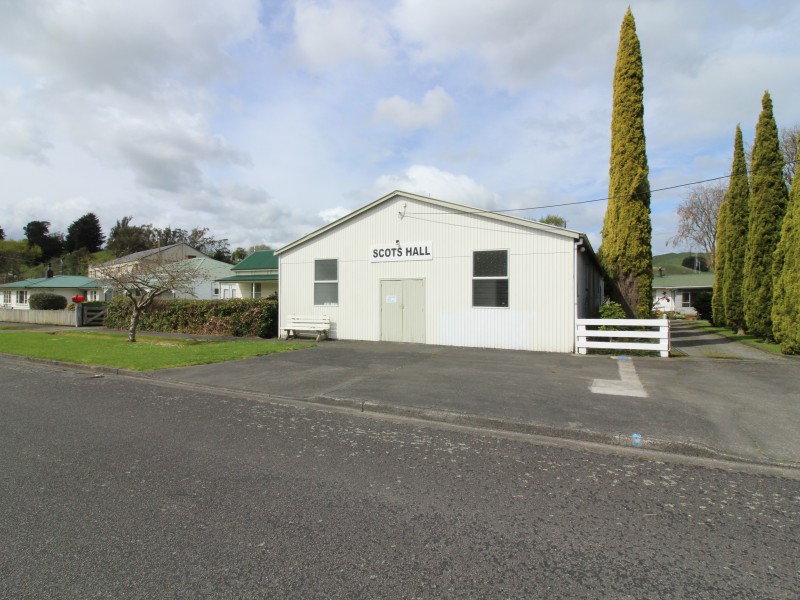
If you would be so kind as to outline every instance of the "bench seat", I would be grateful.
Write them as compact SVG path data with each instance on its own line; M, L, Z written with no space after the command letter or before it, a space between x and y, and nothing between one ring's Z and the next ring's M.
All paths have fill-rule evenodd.
M311 316L289 315L287 325L281 328L281 333L285 332L286 340L293 336L297 338L299 333L312 333L316 335L316 341L320 341L328 337L328 333L330 329L330 320L328 316Z

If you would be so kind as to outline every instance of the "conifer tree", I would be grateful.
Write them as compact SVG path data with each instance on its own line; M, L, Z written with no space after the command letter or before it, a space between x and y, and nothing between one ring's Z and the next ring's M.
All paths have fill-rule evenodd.
M773 265L773 284L774 288L772 314L774 338L781 344L781 352L788 354L800 354L800 177L794 177L786 214L783 221L780 240L775 255L775 261Z
M725 321L732 328L743 335L745 323L744 319L743 290L744 268L748 231L750 192L741 127L737 125L735 137L733 161L729 187L727 195L728 213L726 224L725 250L726 258L723 291L723 303L725 310Z
M780 150L777 126L774 119L772 103L769 93L765 92L762 101L762 110L756 129L751 170L751 189L749 227L746 251L743 292L745 322L749 333L768 339L772 337L772 275L773 255L780 239L783 217L785 213L788 195L782 173L783 159Z
M713 324L717 326L722 326L726 324L724 297L724 284L726 273L727 245L728 247L727 230L729 226L730 212L729 207L730 203L726 196L725 201L721 204L717 221L717 231L715 255L715 266L712 301L711 302Z
M641 52L633 15L629 7L622 23L614 77L612 118L609 198L602 233L601 261L617 292L617 297L628 313L641 317L651 316L652 288L652 267L649 170L647 161L643 117L643 72Z

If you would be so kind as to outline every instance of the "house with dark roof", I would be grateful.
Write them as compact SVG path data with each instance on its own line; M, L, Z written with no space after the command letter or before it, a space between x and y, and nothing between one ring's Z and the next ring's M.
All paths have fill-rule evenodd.
M29 309L29 299L31 295L38 292L43 293L51 293L63 296L70 302L73 296L83 296L86 301L92 301L103 300L103 287L101 282L94 278L81 276L62 276L29 279L0 285L0 298L2 302L2 308L9 309Z
M105 262L98 265L90 265L88 273L90 277L98 277L101 269L105 269L109 267L116 267L123 268L130 267L143 260L161 260L166 262L179 260L192 259L200 257L211 258L185 243L177 243L134 253Z
M278 291L278 259L273 250L260 250L252 253L232 268L232 274L216 280L220 287L220 298L253 298L266 297Z
M144 261L156 261L171 262L184 261L188 267L197 272L197 277L191 294L177 292L169 293L161 297L204 299L220 299L220 288L217 280L228 276L231 272L231 265L214 259L185 243L178 243L134 253L97 265L89 266L89 275L102 279L102 271L109 269L132 269L135 265Z

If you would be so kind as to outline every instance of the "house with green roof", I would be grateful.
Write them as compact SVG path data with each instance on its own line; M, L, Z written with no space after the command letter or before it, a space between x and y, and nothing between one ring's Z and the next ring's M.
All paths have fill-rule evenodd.
M653 303L654 309L670 312L674 311L683 314L697 314L692 305L693 299L700 292L712 293L713 289L714 275L712 271L702 272L698 271L685 274L666 274L660 275L657 270L652 281Z
M232 274L216 280L220 287L220 295L221 299L232 298L255 298L266 297L278 291L278 260L273 250L260 250L252 253L232 268Z
M51 293L63 296L70 302L73 296L83 296L86 301L103 300L103 287L101 282L93 278L81 276L67 276L64 275L30 279L0 285L0 298L2 302L2 308L9 309L29 309L29 296L37 292L46 293Z

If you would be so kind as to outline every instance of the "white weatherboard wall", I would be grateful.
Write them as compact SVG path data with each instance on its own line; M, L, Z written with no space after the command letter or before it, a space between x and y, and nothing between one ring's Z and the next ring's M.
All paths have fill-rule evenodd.
M575 340L576 283L574 277L577 233L532 228L477 214L465 214L399 194L304 242L280 251L280 318L282 328L290 315L327 315L332 321L331 337L342 339L381 340L381 280L422 279L425 287L425 342L429 344L563 352L573 352ZM508 250L509 308L472 307L472 276L473 254L477 250ZM314 259L338 259L338 306L314 306ZM399 244L430 243L432 260L371 262L373 246L395 246Z

